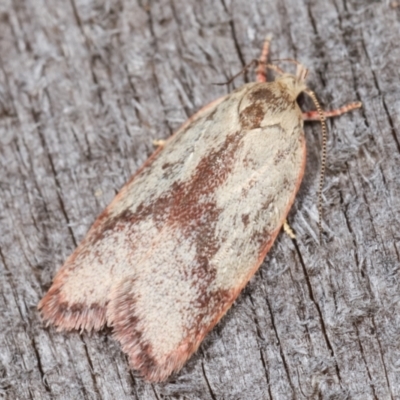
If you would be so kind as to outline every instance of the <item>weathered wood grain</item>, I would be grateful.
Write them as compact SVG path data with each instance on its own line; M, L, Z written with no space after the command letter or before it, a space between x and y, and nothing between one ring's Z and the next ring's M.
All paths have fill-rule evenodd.
M400 173L400 46L400 8L392 8L389 1L341 0L257 0L253 1L137 0L1 0L0 9L0 398L11 399L295 399L307 398L340 399L400 399ZM328 167L324 195L324 242L318 245L316 190L318 186L320 148L319 125L307 125L308 163L304 182L289 219L298 236L295 243L282 233L259 271L232 308L181 372L164 384L149 385L128 370L126 359L109 332L90 335L76 333L64 334L43 326L35 306L48 288L56 271L82 238L93 221L128 178L153 151L152 139L168 137L188 116L229 89L211 85L226 80L259 54L263 39L267 33L273 32L272 58L294 57L311 68L309 82L327 110L358 99L364 103L363 109L330 121ZM307 99L304 108L312 106Z

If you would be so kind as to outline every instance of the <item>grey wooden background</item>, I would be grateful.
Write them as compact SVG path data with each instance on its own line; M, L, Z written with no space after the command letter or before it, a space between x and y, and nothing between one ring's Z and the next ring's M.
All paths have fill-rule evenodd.
M0 399L281 399L400 399L400 176L400 86L400 10L387 1L347 0L158 0L0 0ZM289 219L298 236L295 242L282 233L260 269L234 305L182 371L164 384L148 385L127 368L127 360L108 330L97 334L59 333L43 325L35 307L50 285L56 271L80 241L95 218L153 150L152 139L168 137L191 113L229 90L211 83L225 81L258 55L266 33L273 32L272 58L294 57L311 68L309 82L326 109L361 99L365 108L329 122L328 168L324 192L324 242L317 244L317 198L320 152L319 124L307 124L308 162L304 181ZM310 101L305 100L302 108L311 108Z

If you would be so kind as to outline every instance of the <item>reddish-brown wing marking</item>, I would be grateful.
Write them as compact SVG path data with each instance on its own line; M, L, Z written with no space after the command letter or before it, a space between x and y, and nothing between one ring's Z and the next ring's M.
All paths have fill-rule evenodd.
M297 95L306 88L303 80L291 75L284 75L272 83L261 82L247 84L199 112L174 135L163 148L155 152L136 175L131 179L96 221L85 238L58 273L49 291L39 304L43 317L60 329L77 329L98 330L106 324L113 327L115 337L129 357L130 365L151 381L161 381L180 368L197 348L207 333L224 314L261 263L274 241L293 202L302 178L305 164L305 146L302 114L296 103Z

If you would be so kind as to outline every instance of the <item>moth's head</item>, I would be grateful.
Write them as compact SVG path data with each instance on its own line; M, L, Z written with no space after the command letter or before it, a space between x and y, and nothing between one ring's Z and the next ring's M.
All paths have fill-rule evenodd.
M289 61L294 63L297 65L296 74L294 75L283 71L279 69L278 72L282 75L276 80L285 87L285 90L289 92L295 100L301 92L306 91L307 87L305 82L308 75L308 70L305 66L294 60L288 59L283 60L284 61Z
M284 89L286 93L290 94L290 96L294 101L299 95L299 94L307 90L307 87L304 80L299 79L297 76L290 74L285 74L284 74L276 80Z

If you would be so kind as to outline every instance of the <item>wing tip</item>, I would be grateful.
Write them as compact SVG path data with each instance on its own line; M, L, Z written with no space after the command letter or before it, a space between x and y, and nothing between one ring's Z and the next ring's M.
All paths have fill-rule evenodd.
M52 287L42 299L39 303L37 307L41 315L42 319L46 322L46 326L53 325L57 328L58 331L64 330L68 331L73 330L77 330L96 331L102 329L106 324L106 307L96 303L88 304L82 303L71 303L64 299L60 288Z
M135 347L131 352L127 352L124 348L123 350L128 353L129 363L129 367L135 370L148 382L157 383L166 381L171 375L179 371L195 350L183 349L186 346L180 346L182 349L178 349L169 355L163 358L163 360L157 361L152 357L151 348L147 349L143 349L143 347Z
M157 351L157 343L152 343L146 340L142 325L139 319L131 309L128 315L123 313L113 318L109 315L113 332L113 336L116 341L120 343L122 351L128 356L129 367L137 372L145 381L156 383L165 381L174 373L179 371L190 357L197 349L201 342L202 337L196 337L195 340L185 340L171 352L164 354ZM159 341L164 340L161 331Z

